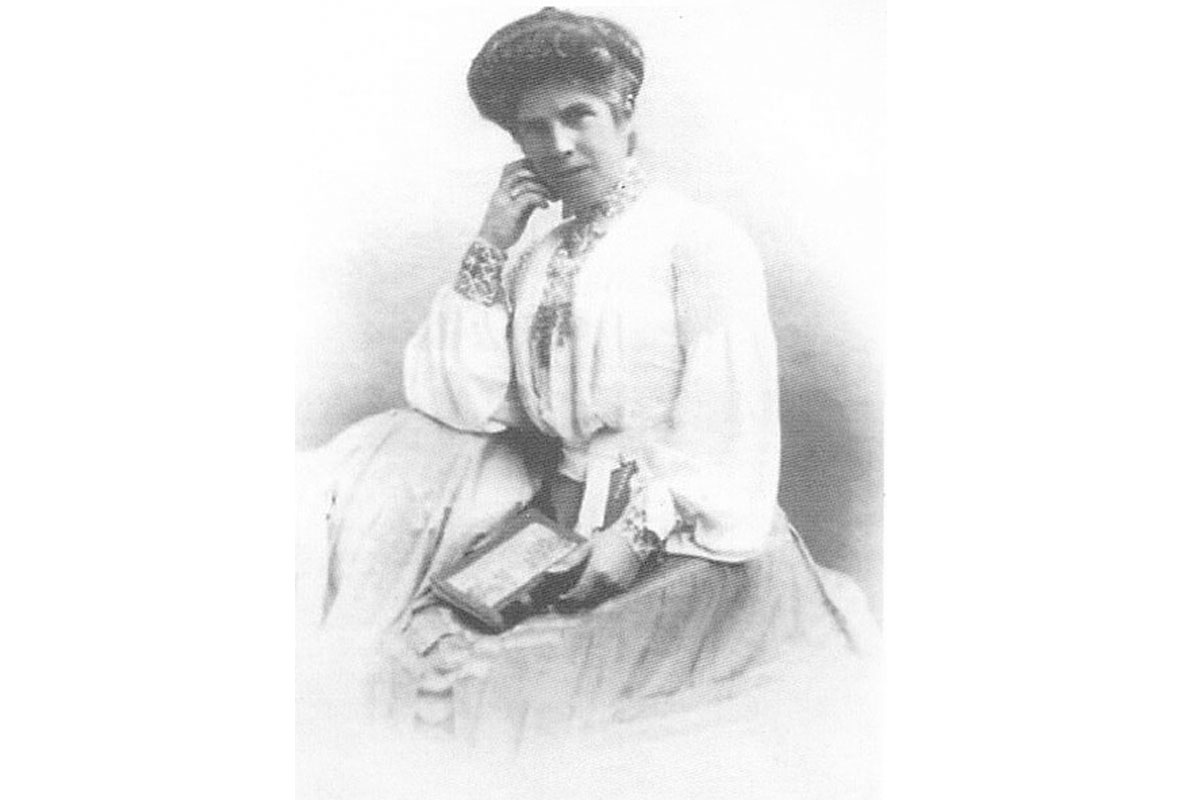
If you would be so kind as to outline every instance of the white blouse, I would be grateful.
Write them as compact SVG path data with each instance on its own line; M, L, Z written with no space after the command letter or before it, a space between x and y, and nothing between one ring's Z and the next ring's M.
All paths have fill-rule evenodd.
M769 320L762 264L749 237L723 215L664 188L650 186L620 212L587 225L566 221L503 270L506 302L486 305L445 286L437 293L430 313L406 347L404 371L406 398L412 406L459 430L496 433L508 427L531 424L564 444L560 472L582 481L591 463L633 458L658 492L668 492L681 524L666 540L667 552L730 562L747 560L762 551L775 514L780 454L776 345ZM564 261L561 251L581 229L589 236L581 257ZM543 308L567 292L566 321Z

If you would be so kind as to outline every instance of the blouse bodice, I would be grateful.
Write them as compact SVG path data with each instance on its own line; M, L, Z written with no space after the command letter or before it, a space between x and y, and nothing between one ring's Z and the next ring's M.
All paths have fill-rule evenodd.
M503 270L503 302L482 302L450 285L441 289L405 353L405 392L409 404L455 428L494 433L513 426L532 425L563 443L562 473L582 481L592 464L634 459L656 489L670 497L678 521L666 541L666 551L722 561L744 561L762 551L775 509L779 464L778 388L775 341L769 321L762 265L750 239L724 215L662 187L650 186L605 205L601 213L568 219Z

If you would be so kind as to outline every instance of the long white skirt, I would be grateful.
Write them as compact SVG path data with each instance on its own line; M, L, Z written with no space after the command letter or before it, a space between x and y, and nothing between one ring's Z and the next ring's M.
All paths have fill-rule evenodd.
M742 565L671 556L627 592L581 614L540 614L497 636L480 632L453 611L422 596L431 575L460 557L491 524L530 500L538 487L539 466L513 437L463 434L410 410L394 410L355 424L313 458L313 495L324 510L323 536L301 547L300 615L332 641L358 643L371 665L363 672L364 698L386 717L474 742L521 744L607 730L661 729L710 709L763 708L764 689L784 687L793 694L817 668L825 676L859 672L877 650L877 631L861 592L847 577L816 565L780 510L765 554Z

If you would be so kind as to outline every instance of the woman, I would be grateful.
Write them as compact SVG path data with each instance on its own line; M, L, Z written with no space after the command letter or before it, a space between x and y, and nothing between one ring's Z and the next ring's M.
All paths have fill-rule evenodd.
M636 161L635 107L644 72L642 49L629 33L611 21L547 9L502 28L485 44L468 73L469 93L483 115L510 132L525 156L504 167L475 241L405 350L405 394L411 408L361 422L332 448L343 458L330 518L329 584L324 607L325 626L378 635L389 656L375 686L390 711L473 736L522 737L660 715L727 697L798 653L848 653L867 644L872 628L852 583L813 564L776 504L780 440L776 356L760 260L747 236L722 216L646 179ZM638 479L626 512L606 527L580 529L591 545L579 579L554 607L499 636L484 636L425 592L430 576L462 556L485 530L514 509L532 504L566 526L575 526L589 475L604 475L617 463L636 464ZM521 255L512 252L534 211L561 200L564 222Z

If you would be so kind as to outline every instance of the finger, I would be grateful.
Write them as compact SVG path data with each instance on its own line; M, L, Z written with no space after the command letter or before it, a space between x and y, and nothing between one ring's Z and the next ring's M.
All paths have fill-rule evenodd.
M543 183L531 178L524 178L514 181L501 188L508 191L510 195L518 193L525 190L535 190L540 192L547 193L548 189Z
M576 604L586 597L589 591L590 581L582 579L569 591L563 594L559 599L558 603L566 608Z
M563 597L563 604L567 610L587 606L595 605L607 598L616 594L621 590L604 572L588 568L589 572L584 576L588 578L586 584L582 579L576 588Z
M508 180L513 175L525 173L533 176L533 168L523 157L521 161L515 161L505 165L500 175L500 180Z
M560 598L560 603L569 606L578 604L584 601L594 593L600 576L589 566L574 587Z
M576 596L565 597L556 605L561 611L571 613L594 607L615 593L606 583L600 582L591 586L587 592Z
M585 546L576 549L547 569L547 572L551 574L561 574L569 572L590 557L590 548Z
M507 192L511 198L524 191L537 191L548 196L549 192L547 186L532 178L522 178L501 186L501 191Z
M527 190L510 197L511 202L524 209L531 209L535 206L541 206L543 209L549 206L550 201L546 195L540 192L533 190Z
M528 183L532 183L536 185L542 185L538 180L536 175L530 172L521 172L510 176L506 176L499 184L499 190L505 192L510 192L522 185Z

